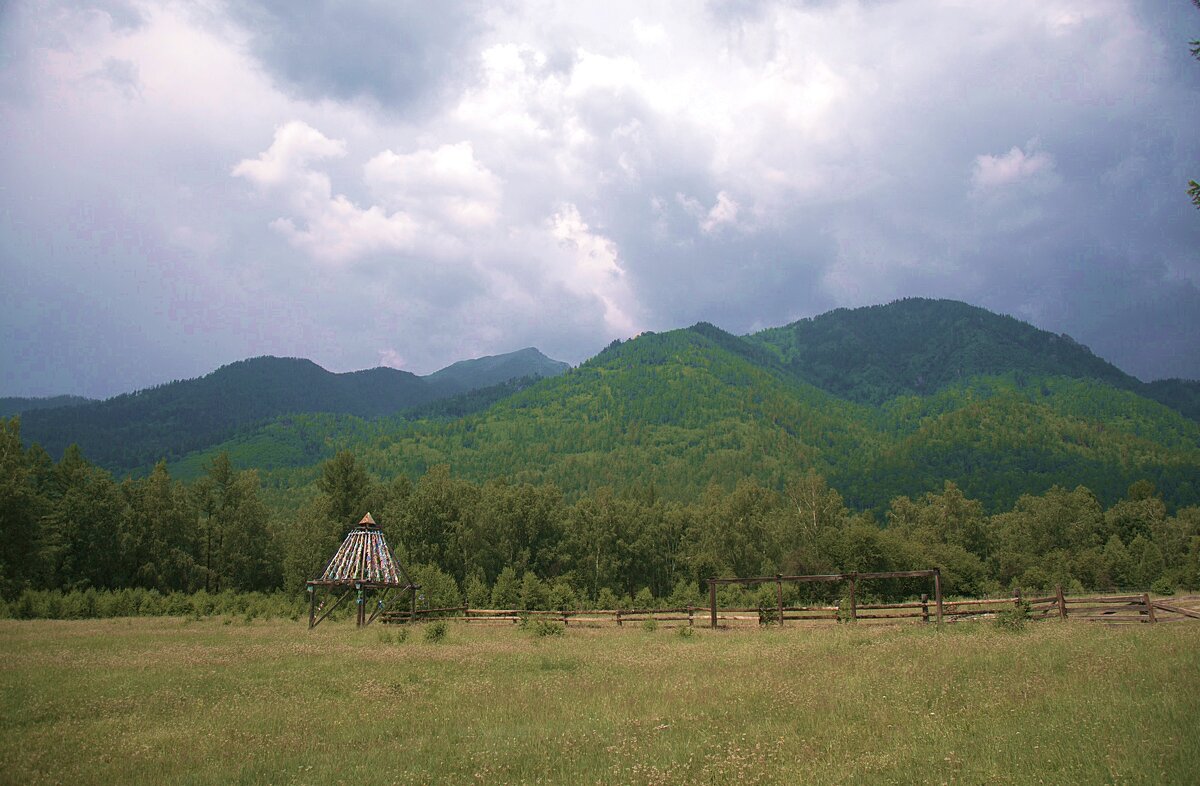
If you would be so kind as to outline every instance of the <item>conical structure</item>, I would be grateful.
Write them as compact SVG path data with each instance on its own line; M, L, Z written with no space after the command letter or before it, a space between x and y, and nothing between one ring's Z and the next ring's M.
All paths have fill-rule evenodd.
M367 513L353 530L348 533L339 549L328 564L319 581L333 583L357 583L384 586L404 586L410 583L395 559L381 531L371 515Z
M357 592L357 623L360 627L370 624L383 609L389 592L393 589L410 590L415 609L416 591L421 588L413 583L400 563L396 560L381 531L371 514L367 513L346 536L338 550L327 565L320 578L307 582L307 588L310 595L310 611L309 628L313 628L348 597ZM321 588L332 594L341 593L326 611L325 606L331 595L327 595L318 608L317 595ZM374 611L368 614L367 600L371 593Z

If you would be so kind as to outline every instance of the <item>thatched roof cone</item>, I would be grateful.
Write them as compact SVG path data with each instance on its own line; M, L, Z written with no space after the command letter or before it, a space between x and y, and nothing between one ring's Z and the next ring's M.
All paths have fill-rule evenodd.
M403 586L411 584L401 566L396 560L381 531L368 512L348 534L318 581L325 583L364 583L378 585Z

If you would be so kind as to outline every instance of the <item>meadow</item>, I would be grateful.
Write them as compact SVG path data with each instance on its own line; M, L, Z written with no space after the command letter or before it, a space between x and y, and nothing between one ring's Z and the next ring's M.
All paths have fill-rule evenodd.
M701 784L812 783L1196 783L1200 757L1200 625L1189 623L1109 627L1051 620L1011 632L987 623L887 627L853 626L716 631L696 628L689 637L666 627L577 628L544 638L514 626L447 626L443 640L427 641L428 624L407 630L331 621L310 632L301 622L235 619L128 618L72 621L0 621L0 782L16 784L386 784L428 783Z

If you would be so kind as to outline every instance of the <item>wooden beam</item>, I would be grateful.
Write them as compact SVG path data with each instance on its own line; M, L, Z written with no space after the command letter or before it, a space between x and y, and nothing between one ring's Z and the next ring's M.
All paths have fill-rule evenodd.
M940 569L935 569L933 573L935 593L936 613L936 621L939 626L943 623L943 601L940 574Z

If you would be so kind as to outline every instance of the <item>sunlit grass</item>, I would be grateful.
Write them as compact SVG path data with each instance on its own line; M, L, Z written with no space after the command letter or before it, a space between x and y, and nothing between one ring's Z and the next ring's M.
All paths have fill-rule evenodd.
M1200 769L1200 625L1182 624L1110 628L1048 621L1014 635L988 625L800 628L717 632L699 629L688 639L671 629L568 629L565 636L539 637L513 627L450 626L444 642L428 644L419 633L398 644L391 630L328 623L311 632L293 622L254 623L146 618L79 622L0 622L0 780L7 783L806 783L1188 783Z

